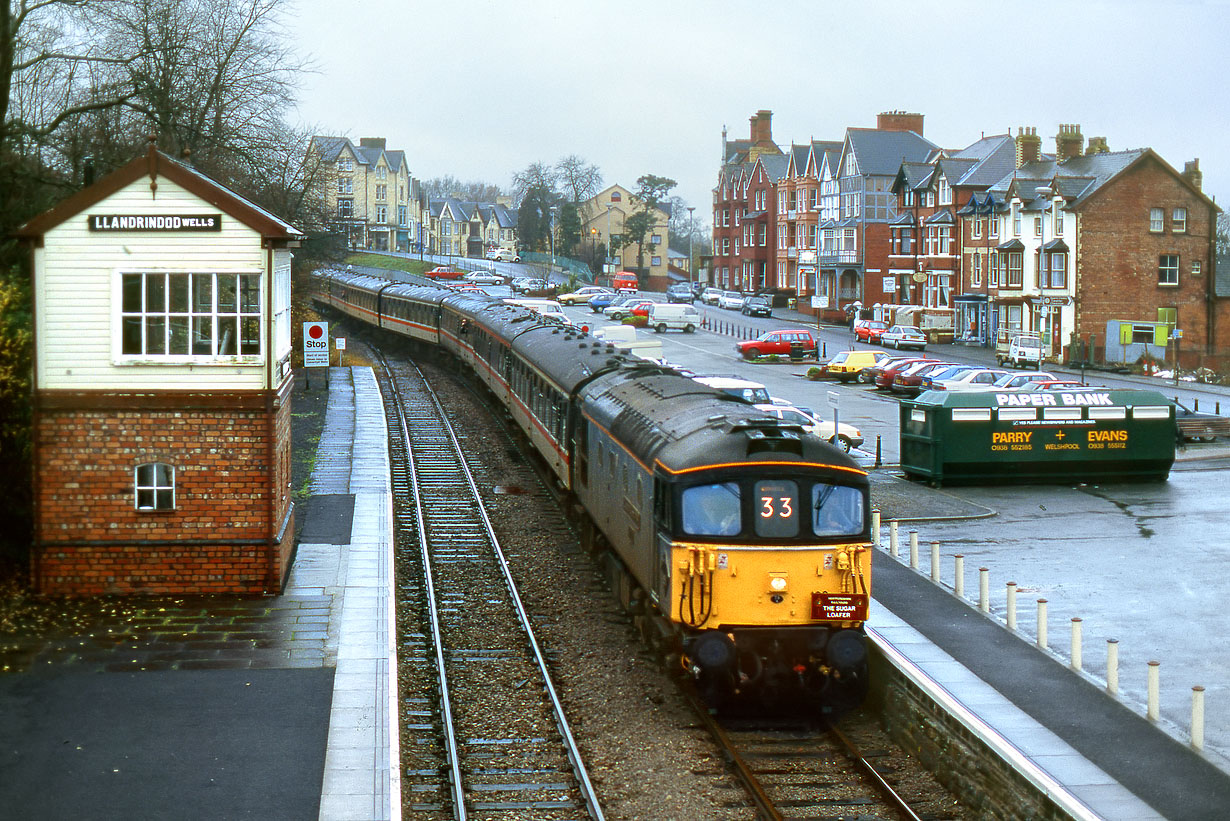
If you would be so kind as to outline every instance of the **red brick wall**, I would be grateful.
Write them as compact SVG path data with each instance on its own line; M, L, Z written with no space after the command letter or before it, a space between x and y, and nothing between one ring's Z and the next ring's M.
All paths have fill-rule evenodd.
M1182 348L1202 351L1209 343L1208 294L1211 289L1210 239L1213 220L1212 208L1153 157L1147 156L1108 185L1079 212L1076 333L1084 339L1095 333L1100 346L1104 340L1107 320L1156 321L1158 307L1177 307L1178 327L1184 331ZM1163 254L1179 254L1178 286L1158 285L1159 258ZM1187 232L1173 233L1171 218L1174 207L1187 207ZM1160 233L1149 232L1149 212L1153 206L1164 210L1164 230ZM1191 262L1200 260L1203 273L1191 274Z
M281 528L289 505L290 407L287 401L270 417L262 410L109 410L58 408L40 411L36 423L37 515L33 573L39 591L87 595L107 593L276 593L290 555L293 527L279 545L269 546L267 539ZM134 467L144 462L164 462L175 466L176 503L173 512L137 512L134 502ZM270 487L271 456L274 486Z

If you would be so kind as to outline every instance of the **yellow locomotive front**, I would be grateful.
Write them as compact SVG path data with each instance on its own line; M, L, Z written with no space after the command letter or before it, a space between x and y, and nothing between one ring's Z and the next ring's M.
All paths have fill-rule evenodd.
M662 505L659 538L658 605L683 632L684 662L710 700L722 704L737 695L752 695L770 705L798 692L825 709L842 709L860 700L866 688L866 647L862 627L869 605L871 566L868 483L865 472L849 465L795 461L753 460L673 475L659 487L670 499Z

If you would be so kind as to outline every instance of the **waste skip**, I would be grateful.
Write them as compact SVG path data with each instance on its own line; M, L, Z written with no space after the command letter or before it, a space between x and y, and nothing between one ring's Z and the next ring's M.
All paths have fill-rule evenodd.
M1167 478L1175 457L1176 435L1174 405L1159 392L1083 388L1069 391L1001 392L960 392L926 391L913 400L903 400L900 409L900 448L902 469L907 475L933 484L1006 483L1059 483L1089 481L1163 481Z

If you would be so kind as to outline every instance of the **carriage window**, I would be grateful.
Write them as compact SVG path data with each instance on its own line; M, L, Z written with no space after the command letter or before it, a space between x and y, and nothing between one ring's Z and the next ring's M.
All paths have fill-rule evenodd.
M734 482L718 484L702 485L685 489L682 494L682 517L684 534L700 536L737 536L741 530L741 496L739 486Z
M799 530L798 501L798 487L796 482L788 480L774 480L772 481L760 481L755 484L754 500L756 509L755 529L757 536L770 537L797 537Z
M854 536L862 533L864 512L863 495L858 489L846 486L818 483L813 486L812 498L813 520L813 529L816 536Z

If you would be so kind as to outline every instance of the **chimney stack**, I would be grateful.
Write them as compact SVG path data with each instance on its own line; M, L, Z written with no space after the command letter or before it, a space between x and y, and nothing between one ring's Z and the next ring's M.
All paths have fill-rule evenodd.
M1016 148L1016 168L1021 168L1024 164L1041 160L1041 138L1037 135L1035 127L1019 127L1017 136L1015 140Z
M769 110L760 110L754 116L750 118L750 140L753 145L766 145L772 142L771 126L772 112Z
M1079 124L1060 124L1059 132L1056 136L1056 162L1061 163L1072 157L1078 157L1082 155L1084 150L1084 139L1081 133Z
M1106 137L1090 137L1088 143L1086 150L1086 155L1091 155L1105 153L1109 153L1108 143Z
M877 130L888 131L912 131L921 136L923 135L924 114L894 110L880 113L877 117Z
M1197 158L1190 161L1186 162L1182 177L1198 190L1202 189L1202 173L1199 168L1199 159Z
M360 138L360 147L373 148L384 150L386 147L386 138L380 137L382 138Z

